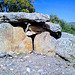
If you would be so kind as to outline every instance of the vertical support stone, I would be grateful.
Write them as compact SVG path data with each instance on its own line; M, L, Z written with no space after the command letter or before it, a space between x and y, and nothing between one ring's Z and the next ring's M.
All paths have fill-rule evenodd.
M28 37L26 37L28 36L24 33L23 28L19 27L13 27L13 43L12 41L13 45L13 48L12 46L13 51L17 53L17 52L20 53L25 53L23 52L30 53L32 50L32 39Z
M32 39L28 37L26 37L28 36L24 33L23 28L19 27L13 27L11 24L7 23L4 23L0 24L0 52L7 52L12 51L16 53L18 52L19 53L25 53L23 52L30 53L32 50Z
M56 50L55 45L53 41L53 37L50 36L49 32L43 32L43 33L36 35L35 39L34 40L34 49L36 53L42 54L50 56L55 56L55 52L56 54L55 50L55 48Z
M12 42L11 44L13 38L12 37L13 26L12 26L8 23L4 23L0 24L0 51L3 52L10 51L11 50L11 46Z

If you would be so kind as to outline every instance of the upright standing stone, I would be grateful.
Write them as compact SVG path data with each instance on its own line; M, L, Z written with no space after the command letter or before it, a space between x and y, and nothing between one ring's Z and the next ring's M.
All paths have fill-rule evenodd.
M38 53L50 56L55 56L55 45L53 41L53 37L50 36L49 32L43 32L43 33L36 35L35 39L34 40L34 49L36 53Z
M11 24L7 23L3 23L1 24L0 25L0 52L7 52L12 51L16 53L18 52L19 53L25 53L23 52L30 53L32 50L32 39L26 36L26 35L23 30L23 28L19 27L13 27Z
M13 27L13 48L12 48L14 52L23 53L23 52L30 53L32 50L32 39L28 37L27 36L24 32L22 28L20 27Z
M3 23L1 24L0 25L0 52L6 52L11 50L12 40L13 36L12 38L13 34L12 36L13 30L13 26L10 25L12 24L7 23Z

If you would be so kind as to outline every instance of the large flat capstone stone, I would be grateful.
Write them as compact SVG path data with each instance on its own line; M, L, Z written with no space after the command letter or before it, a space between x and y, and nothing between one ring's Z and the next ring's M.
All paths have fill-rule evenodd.
M7 22L15 22L26 21L31 20L29 21L40 22L44 22L49 21L50 17L47 15L42 14L38 13L31 13L19 12L5 13L1 12L3 13L0 13L0 22L4 21Z

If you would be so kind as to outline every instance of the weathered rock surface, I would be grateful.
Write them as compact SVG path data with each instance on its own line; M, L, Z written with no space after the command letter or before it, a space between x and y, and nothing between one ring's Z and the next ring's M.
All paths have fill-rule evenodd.
M12 42L11 44L12 40L13 36L12 38L13 33L12 35L13 28L10 24L6 23L2 23L1 25L0 23L0 52L10 51L11 49Z
M75 64L75 36L71 34L63 32L62 35L62 37L60 39L56 40L56 53L57 53L61 56L65 58L71 62L74 62Z
M13 12L11 13L0 13L0 23L4 22L2 23L6 22L7 23L11 23L12 25L17 27L18 26L22 27L24 30L25 31L26 31L26 27L27 29L29 23L30 23L29 30L30 31L32 32L30 33L31 32L27 32L27 36L28 34L29 36L35 34L33 33L37 34L42 32L47 31L52 34L50 35L54 37L57 39L61 37L61 28L59 24L54 24L46 21L49 21L50 17L47 15L42 14L38 13L32 13L18 12Z
M45 22L45 25L47 25L47 29L48 29L54 32L61 32L61 28L59 24L55 24L50 22Z
M15 13L0 13L0 59L0 74L3 75L12 75L10 74L16 75L14 74L18 75L22 74L23 75L27 74L28 75L37 75L35 74L42 75L53 74L57 75L59 74L74 75L75 73L74 67L75 69L75 36L71 34L66 33L62 33L62 37L60 38L61 34L61 26L60 28L59 24L54 24L49 22L45 22L49 20L49 16L37 13L29 13L17 12ZM74 64L73 66L74 68L70 68L72 67L70 63L65 64L67 63L65 61L58 57L59 54L62 58L63 57L71 62L73 62ZM31 54L25 56L25 54L17 55L20 53L30 53L31 51ZM37 55L40 54L46 55L48 56ZM49 56L54 56L56 55L56 58L55 57L51 57ZM33 49L32 47L32 43L33 45L34 48ZM16 57L15 54L13 53L17 53ZM34 53L32 50L34 49ZM55 37L56 39L52 38ZM56 53L58 54L57 56ZM13 57L14 54L14 59ZM8 58L7 60L5 59ZM58 39L59 37L60 39ZM3 22L5 23L2 23ZM29 24L31 25L28 25ZM56 40L57 39L59 40ZM39 54L36 54L37 53ZM3 58L4 57L6 58Z
M22 28L20 27L13 27L13 48L12 48L15 52L22 53L27 52L25 53L30 53L32 50L32 39L28 37L27 36L24 32Z
M64 32L62 32L62 38L67 38L73 41L75 41L75 36L71 34Z
M27 37L22 28L20 27L13 27L11 24L7 23L4 23L0 24L0 52L9 52L7 51L20 52L18 53L22 52L20 53L25 52L30 53L32 50L32 42L31 38Z
M43 33L36 35L36 36L34 40L34 50L37 54L38 53L51 56L55 56L55 44L53 42L53 37L50 36L49 32L43 32Z
M40 22L44 22L49 21L50 17L47 15L36 13L31 13L19 12L5 13L1 12L3 13L0 13L0 22L4 21L5 20L7 22L15 22L26 21L31 20L29 21Z
M25 52L30 53L32 50L32 48L36 50L36 52L41 53L47 55L49 55L54 56L55 54L55 46L53 42L54 38L58 39L59 38L61 37L61 26L60 28L59 24L54 24L46 21L49 21L50 17L47 15L37 13L33 13L17 12L13 12L11 13L0 13L0 24L1 22L0 26L4 26L2 27L1 28L1 33L0 35L2 36L0 36L2 40L0 43L1 45L1 51L12 51L16 53L21 53ZM33 48L32 46L33 43ZM35 41L34 39L35 37Z

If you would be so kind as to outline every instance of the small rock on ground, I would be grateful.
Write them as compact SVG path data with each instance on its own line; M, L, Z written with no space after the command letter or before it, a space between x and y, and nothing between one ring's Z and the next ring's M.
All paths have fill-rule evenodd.
M75 75L75 67L74 69L75 65L70 65L72 64L68 62L64 60L59 57L54 57L41 55L35 54L33 53L31 54L26 55L22 54L16 55L16 57L12 58L11 59L7 57L8 58L3 57L5 58L0 58L0 75ZM68 63L69 65L66 64Z

